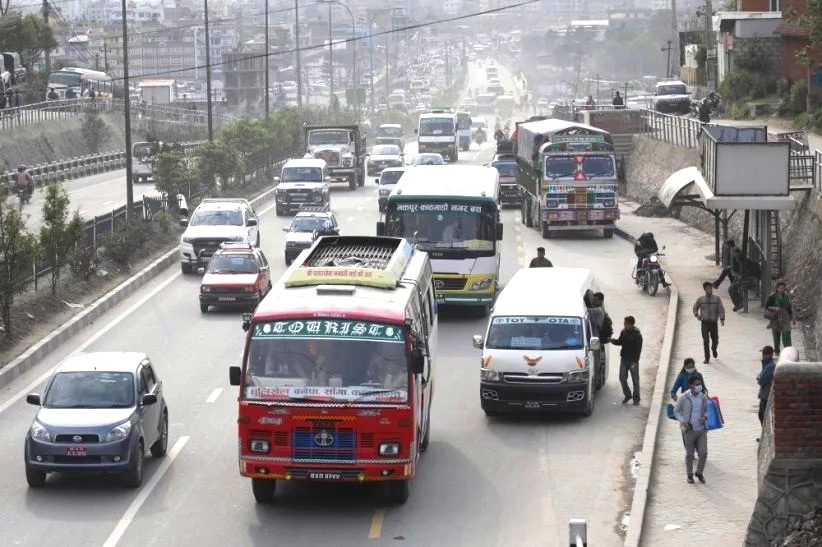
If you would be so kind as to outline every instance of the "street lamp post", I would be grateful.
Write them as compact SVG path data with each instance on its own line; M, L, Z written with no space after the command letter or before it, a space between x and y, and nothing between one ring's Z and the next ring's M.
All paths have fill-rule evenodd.
M211 77L210 46L209 17L208 0L204 0L204 16L205 38L205 53L206 57L205 61L207 97L207 115L208 137L210 143L213 143L213 133L212 86Z
M328 24L329 46L329 91L330 89L329 98L329 110L334 110L334 76L333 53L333 35L331 2L328 2Z
M357 92L357 62L356 51L357 45L356 40L356 21L354 16L350 9L344 4L336 0L320 0L324 3L329 3L329 29L331 24L331 5L337 5L345 9L348 14L351 18L352 26L352 35L351 39L352 55L352 87L354 95L354 106L355 110L359 110L359 100ZM333 74L330 82L333 98Z
M375 18L381 14L395 11L396 8L387 8L374 11L369 18L369 46L370 68L370 78L371 112L375 111L374 69L373 46L373 27ZM386 36L386 89L390 85L388 82L388 70L389 66L388 61L388 51L387 42L388 38Z
M132 146L131 133L130 95L128 57L127 7L127 0L122 0L121 8L122 12L123 52L123 81L125 93L124 108L125 141L126 177L126 199L127 203L126 214L127 220L131 219L134 207L133 176L133 168L131 150Z
M297 102L298 108L298 112L302 112L302 100L303 96L302 81L302 71L301 64L300 45L299 22L299 0L294 0L295 22L295 43L296 65L296 71L298 94Z
M270 68L269 58L270 54L269 37L269 1L265 0L265 79L265 113L266 119L270 114L269 86Z

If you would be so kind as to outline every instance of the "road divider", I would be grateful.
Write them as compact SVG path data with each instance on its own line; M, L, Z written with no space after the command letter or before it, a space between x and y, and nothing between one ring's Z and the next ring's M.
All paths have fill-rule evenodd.
M384 522L385 513L385 509L376 509L372 518L372 521L369 530L368 538L373 540L381 538L382 527Z

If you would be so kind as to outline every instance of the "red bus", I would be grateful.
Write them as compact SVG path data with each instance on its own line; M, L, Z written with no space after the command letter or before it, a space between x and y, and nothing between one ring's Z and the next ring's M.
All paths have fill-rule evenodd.
M428 443L438 321L433 288L433 274L428 254L415 249L406 239L382 237L337 236L320 238L298 257L252 314L244 315L246 338L242 367L230 367L230 384L240 386L238 426L240 474L251 479L253 495L260 504L273 500L277 480L359 482L383 481L391 502L405 503L417 464Z

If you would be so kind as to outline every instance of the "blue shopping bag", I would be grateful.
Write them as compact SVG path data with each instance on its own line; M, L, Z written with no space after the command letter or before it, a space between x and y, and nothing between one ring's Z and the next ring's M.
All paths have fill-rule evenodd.
M720 414L716 404L712 399L708 399L707 416L706 425L706 429L710 431L711 430L721 429L723 426L723 421Z

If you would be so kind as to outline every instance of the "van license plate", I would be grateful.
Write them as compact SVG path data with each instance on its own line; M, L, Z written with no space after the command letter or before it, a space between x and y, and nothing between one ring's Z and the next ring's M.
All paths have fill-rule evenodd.
M67 447L66 450L66 455L71 456L82 457L87 456L87 451L85 447Z
M342 478L341 473L333 472L309 472L309 479L314 480L341 480Z
M235 297L219 297L218 301L219 300L221 302L233 302L236 300Z
M528 401L524 403L524 407L527 409L537 409L541 408L541 404L539 402L533 401Z

